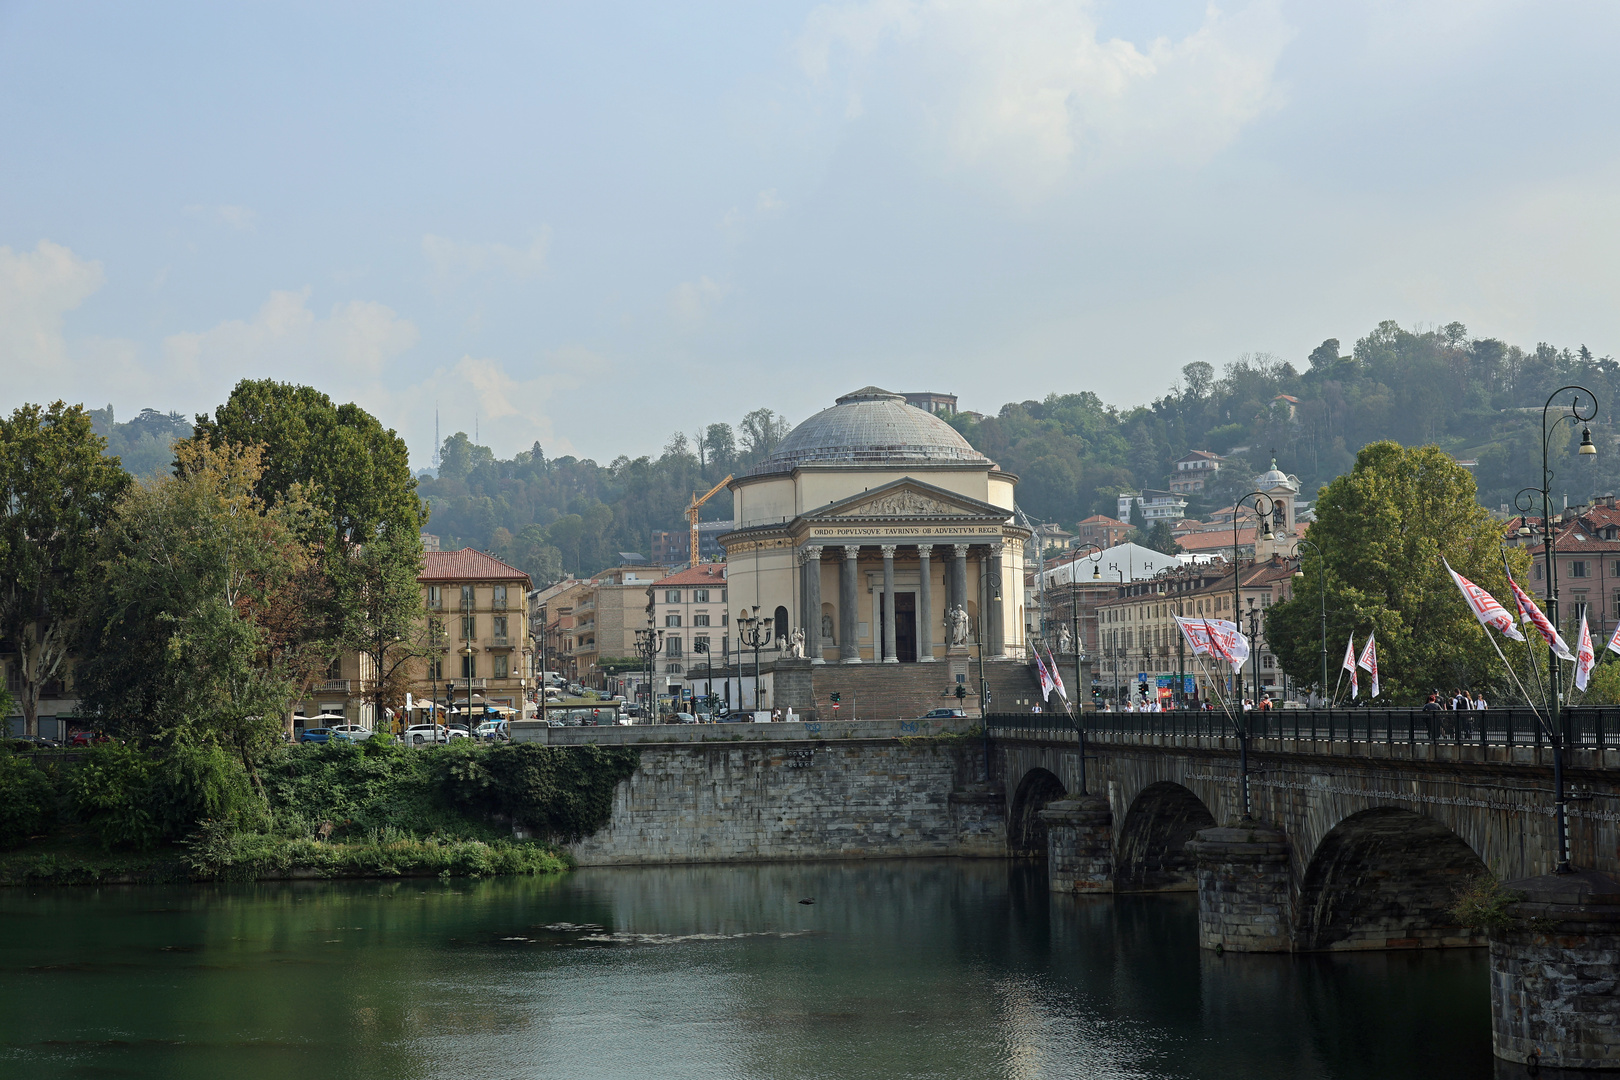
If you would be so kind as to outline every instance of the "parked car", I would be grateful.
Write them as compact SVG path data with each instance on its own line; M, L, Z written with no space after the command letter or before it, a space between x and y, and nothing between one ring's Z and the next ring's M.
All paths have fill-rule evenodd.
M402 735L403 741L410 745L421 745L427 743L447 743L451 736L448 729L443 726L428 724L409 726ZM456 733L461 736L465 733Z
M9 737L15 749L21 751L52 748L57 748L62 745L58 740L35 734L37 735L18 735Z
M925 713L920 719L958 719L967 717L966 710L958 708L936 708Z
M670 723L685 724L695 724L699 722L696 716L690 713L680 712L672 715L669 720Z
M475 737L482 740L498 741L508 739L507 721L502 720L486 721L478 725L474 732Z
M324 744L330 742L353 742L347 733L331 728L304 728L298 738L299 743L311 743Z
M372 737L373 731L359 725L349 724L331 724L331 730L347 735L352 741L363 741Z
M80 731L71 734L68 741L68 747L86 747L106 743L110 741L109 737L103 733L97 732Z

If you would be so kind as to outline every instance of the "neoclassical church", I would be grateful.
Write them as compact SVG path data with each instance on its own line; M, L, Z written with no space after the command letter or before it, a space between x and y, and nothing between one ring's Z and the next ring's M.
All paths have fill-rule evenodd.
M1024 543L1030 532L1014 523L1015 476L1000 470L938 416L907 404L904 396L869 386L844 396L791 431L767 460L731 482L737 528L719 538L727 557L732 619L758 608L759 618L774 620L776 638L787 641L799 629L811 664L911 664L944 660L954 639L988 658L1024 658Z

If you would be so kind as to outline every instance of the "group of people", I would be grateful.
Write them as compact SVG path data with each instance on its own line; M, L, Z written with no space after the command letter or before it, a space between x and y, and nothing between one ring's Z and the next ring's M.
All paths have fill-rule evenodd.
M1483 692L1477 691L1470 695L1468 691L1458 688L1447 698L1442 699L1441 692L1435 691L1430 693L1423 707L1423 711L1484 711L1488 708Z

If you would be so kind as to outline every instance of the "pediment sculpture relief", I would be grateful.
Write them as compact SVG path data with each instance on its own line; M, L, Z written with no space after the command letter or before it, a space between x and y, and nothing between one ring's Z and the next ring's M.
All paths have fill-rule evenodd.
M963 507L952 505L914 491L900 490L885 495L842 512L839 516L910 516L933 515L959 515L963 513Z

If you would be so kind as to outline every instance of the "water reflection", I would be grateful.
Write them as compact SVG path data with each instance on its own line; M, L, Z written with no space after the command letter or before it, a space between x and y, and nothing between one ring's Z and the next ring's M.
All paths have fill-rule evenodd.
M0 891L0 1074L22 1077L352 1077L862 1077L1335 1078L1490 1077L1485 955L1475 952L1307 957L1217 956L1198 950L1193 897L1050 898L1040 870L994 862L932 861L588 870L561 879L277 885L235 888Z

